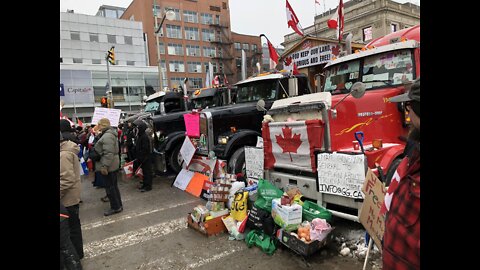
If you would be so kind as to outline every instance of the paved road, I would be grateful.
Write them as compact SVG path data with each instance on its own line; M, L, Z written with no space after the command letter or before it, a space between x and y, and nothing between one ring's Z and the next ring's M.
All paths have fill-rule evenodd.
M246 269L338 269L347 270L362 269L364 261L350 257L342 257L338 255L339 244L334 241L323 249L306 260L285 247L281 247L271 256L265 254L257 247L248 248L244 241L230 241L226 234L208 238L196 231L187 227L186 216L197 204L205 204L205 201L171 186L175 176L155 177L153 191L142 193L137 190L138 180L127 179L119 175L119 185L124 207L124 212L104 218L103 212L109 207L109 203L100 202L100 198L105 195L104 189L96 189L91 185L91 176L83 180L82 201L80 212L84 241L85 258L81 261L85 270L114 269L142 269ZM335 234L346 235L353 232L353 235L362 234L363 229L359 223L339 220L335 225ZM369 263L367 269L378 269Z

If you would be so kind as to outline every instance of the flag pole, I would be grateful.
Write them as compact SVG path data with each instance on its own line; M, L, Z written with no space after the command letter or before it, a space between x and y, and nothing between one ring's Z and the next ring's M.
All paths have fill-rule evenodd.
M265 37L265 38L268 42L272 44L272 46L276 52L279 57L280 57L280 55L277 50L273 45L274 44L270 42L270 41L265 34L260 34L259 37L263 37L261 36ZM278 63L277 64L278 66Z

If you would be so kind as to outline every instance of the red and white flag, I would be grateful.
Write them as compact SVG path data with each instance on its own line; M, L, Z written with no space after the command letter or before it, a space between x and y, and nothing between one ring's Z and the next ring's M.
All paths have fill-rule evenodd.
M77 117L77 123L79 127L83 127L83 122L79 119Z
M217 74L212 81L212 86L219 86L220 84L219 80L219 76Z
M295 32L301 36L304 36L302 27L301 26L297 17L289 3L288 0L286 0L286 7L287 21L288 27L291 27Z
M301 170L316 171L315 158L314 150L321 148L323 133L323 121L318 120L312 120L288 122L272 122L263 124L262 132L262 136L264 140L264 168L271 169L275 167L281 168Z
M276 50L268 39L267 38L268 50L269 48L270 62L270 69L275 69L275 68L278 63L279 56Z
M339 41L340 42L342 38L344 27L344 9L343 0L340 0L339 5L337 8L337 10L333 15L327 22L328 27L331 29L337 29L336 34Z
M293 75L297 75L300 74L300 73L296 64L293 60L291 56L284 58L284 69L288 71Z

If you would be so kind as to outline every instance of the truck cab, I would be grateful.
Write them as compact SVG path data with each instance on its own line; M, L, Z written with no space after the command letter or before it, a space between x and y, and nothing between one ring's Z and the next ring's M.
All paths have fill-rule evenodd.
M233 102L234 98L233 99L234 90L229 87L214 87L210 88L204 88L196 90L190 97L191 106L195 109L203 109L222 106L230 104Z

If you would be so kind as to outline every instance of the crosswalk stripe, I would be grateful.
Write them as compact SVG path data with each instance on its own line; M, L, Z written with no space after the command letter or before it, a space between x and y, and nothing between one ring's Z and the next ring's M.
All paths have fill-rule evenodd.
M94 241L84 245L84 259L89 259L134 245L175 232L186 229L187 227L187 221L185 217L172 220L136 230L97 241Z
M102 226L125 220L151 214L154 213L166 210L185 205L197 202L197 200L191 200L186 202L178 204L171 204L165 207L140 213L127 215L118 216L110 218L105 219L97 222L90 223L83 225L82 226L82 231L84 231L96 228Z

